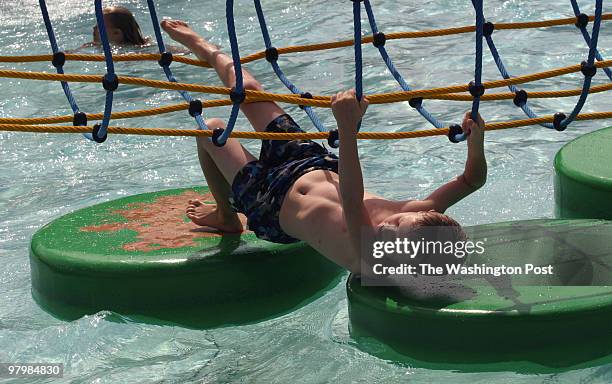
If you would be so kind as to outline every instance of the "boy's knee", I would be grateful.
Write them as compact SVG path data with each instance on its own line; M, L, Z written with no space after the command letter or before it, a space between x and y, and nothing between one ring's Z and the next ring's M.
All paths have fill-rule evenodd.
M261 84L257 81L253 79L245 79L243 83L243 85L244 89L248 90L257 91L263 91L263 88Z
M225 123L222 119L218 118L209 118L211 119L206 119L205 122L206 126L210 129L220 128L224 128L225 127Z
M213 130L217 128L223 128L225 127L225 123L222 119L216 118L205 119L205 123L206 127L210 130ZM196 136L196 140L198 144L198 145L202 145L204 142L209 140L209 137L200 136Z

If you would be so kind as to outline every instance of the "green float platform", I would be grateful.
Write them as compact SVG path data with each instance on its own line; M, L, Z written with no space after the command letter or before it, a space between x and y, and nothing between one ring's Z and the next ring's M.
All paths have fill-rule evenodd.
M491 224L467 228L470 239L476 241L485 239L485 253L481 255L472 254L464 265L515 266L530 264L538 266L553 266L554 275L451 276L438 280L416 295L414 288L380 287L363 287L358 277L351 275L347 283L351 334L366 351L386 359L405 362L413 366L468 371L486 371L509 370L528 372L551 372L612 362L612 222L601 220L558 220L550 219Z
M314 299L339 282L342 270L302 243L287 245L274 244L258 239L251 233L222 236L210 229L196 226L184 214L188 200L196 198L212 204L212 197L205 188L171 190L128 197L86 208L66 215L41 228L32 238L30 256L33 296L40 305L51 313L63 319L74 319L103 310L109 310L138 319L146 317L146 321L175 323L191 327L207 327L254 322L290 311Z
M561 218L599 218L612 220L612 127L610 127L583 135L565 145L557 154L554 161L555 173L555 193L556 215Z

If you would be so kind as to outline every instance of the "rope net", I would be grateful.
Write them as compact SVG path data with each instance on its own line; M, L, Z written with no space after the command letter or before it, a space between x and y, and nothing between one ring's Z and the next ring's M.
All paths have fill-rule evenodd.
M472 101L472 116L477 115L481 101L510 100L526 114L526 119L486 124L485 130L494 130L512 128L538 124L547 128L563 131L575 120L611 119L612 112L581 113L588 94L612 91L612 60L605 60L597 48L601 23L612 18L612 14L603 14L603 0L595 0L595 14L590 16L581 12L576 0L570 0L575 17L531 22L495 23L486 20L483 11L483 0L471 0L475 13L475 25L413 32L385 33L379 30L370 0L352 1L353 20L354 38L350 40L276 48L272 42L260 0L253 0L266 49L244 57L240 56L233 15L234 0L226 0L226 19L236 80L236 87L230 88L178 82L169 67L174 62L210 69L209 63L183 56L174 56L166 50L153 0L147 0L159 54L134 54L112 55L104 23L102 0L94 0L97 23L104 55L65 53L59 48L44 0L38 0L52 50L50 55L0 56L0 62L11 63L51 62L58 73L0 70L0 77L50 81L59 81L74 115L25 118L0 118L0 130L9 131L62 133L82 133L90 140L103 143L108 133L115 134L210 137L213 142L221 147L229 137L256 139L292 140L297 139L327 139L330 145L338 147L337 130L325 128L312 107L330 108L330 96L314 95L295 86L277 63L280 56L293 53L318 51L353 46L355 55L355 87L358 100L364 95L363 86L362 45L372 43L378 50L385 64L402 91L366 95L371 104L406 102L435 128L409 132L358 132L359 139L399 139L445 135L454 143L467 139L458 123L446 127L424 107L424 100ZM475 32L476 36L474 78L471 83L416 90L412 89L395 66L385 47L387 40L426 38ZM587 58L579 64L521 76L512 76L505 66L493 40L494 31L572 25L579 29L589 50ZM311 120L319 132L291 133L233 132L241 103L271 101L299 105ZM142 86L178 91L185 102L161 107L120 112L112 112L114 92L120 85ZM151 116L186 110L195 119L198 129L194 130L159 128L130 128L109 126L111 120ZM291 93L280 94L244 89L241 65L266 59L279 79ZM69 85L74 82L101 83L107 94L103 113L85 113L80 110ZM154 80L117 75L113 63L124 61L157 61L168 81ZM580 72L584 75L582 87L568 90L528 92L516 86L539 80L570 74ZM565 97L578 96L577 104L567 116L564 112L538 117L528 105L528 99ZM107 73L100 75L66 74L62 68L66 61L105 61ZM226 128L213 131L206 128L203 109L230 105L232 109ZM482 81L483 42L487 46L503 79L490 81ZM598 69L602 69L611 83L592 86L592 79ZM189 92L228 96L229 98L206 100L194 99ZM362 37L361 12L364 8L372 35ZM507 86L509 92L489 93L485 91ZM72 126L45 125L72 122ZM87 121L102 121L90 128ZM586 28L592 23L591 33Z

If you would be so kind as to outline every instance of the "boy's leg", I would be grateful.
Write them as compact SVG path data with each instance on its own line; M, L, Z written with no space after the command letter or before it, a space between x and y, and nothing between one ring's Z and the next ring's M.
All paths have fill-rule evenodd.
M241 232L243 226L238 215L231 207L229 200L231 193L231 182L238 171L247 163L256 159L235 139L229 139L224 147L220 148L211 143L207 137L197 137L198 155L203 172L211 193L216 201L216 206L207 205L198 200L191 200L186 211L188 217L195 223L202 226L210 226L226 232ZM205 124L211 129L224 127L223 121L219 119L208 119Z
M214 45L209 43L196 33L184 22L177 20L163 20L161 25L171 38L189 48L201 60L208 62L215 70L225 86L230 88L235 86L235 73L232 59L221 51ZM240 108L256 131L264 131L267 125L277 117L285 113L281 107L274 102L257 102L253 103L243 103ZM244 69L242 69L244 89L261 91L264 89L258 81Z

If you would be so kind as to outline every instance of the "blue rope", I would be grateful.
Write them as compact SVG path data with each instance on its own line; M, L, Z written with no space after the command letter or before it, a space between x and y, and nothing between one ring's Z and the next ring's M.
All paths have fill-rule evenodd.
M484 23L483 6L482 0L472 0L473 5L476 13L476 42L475 65L475 72L474 85L479 88L482 84L482 75L483 37L483 27ZM478 115L480 100L480 96L474 96L471 112L472 119L477 119ZM456 141L464 141L468 136L464 133L462 133L454 136Z
M152 22L156 39L157 44L160 52L161 53L165 52L166 50L161 31L159 24L159 21L157 15L155 6L152 0L147 0L147 3Z
M496 64L497 68L504 79L508 79L512 76L508 73L504 64L495 45L491 36L485 36L487 44ZM520 107L527 116L531 118L536 118L538 117L535 113L529 106L526 101L524 104L520 105ZM516 93L518 89L512 84L507 87L512 93ZM541 126L552 129L553 125L549 123L542 123Z
M47 33L52 50L53 54L60 52L46 5L45 0L39 0L39 3L47 32ZM72 110L75 114L80 111L77 103L67 82L61 80L61 85L64 93L69 103ZM64 74L63 65L61 65L56 67L56 72L59 74ZM85 133L84 136L89 139L92 140L91 134Z
M239 50L235 28L233 11L234 1L232 0L226 0L226 19L232 54L233 63L236 79L235 92L239 95L244 93L243 78ZM233 104L232 109L228 123L222 134L218 139L219 144L223 144L226 142L234 128L238 114L241 102L235 101Z
M164 43L156 10L153 0L147 0L147 3L153 26L160 55L167 51ZM177 80L174 75L173 75L169 64L162 66L163 71L168 81L173 82L177 82ZM193 118L195 119L199 129L204 130L208 129L203 118L201 118L201 114L199 113ZM193 99L188 92L179 89L179 93L186 102L190 103Z
M106 31L101 0L95 0L95 10L98 29L103 48L107 70L107 74L114 74L114 63L112 58L112 54Z
M483 4L482 0L472 0L476 15L476 42L475 65L475 72L474 85L479 88L482 84L482 67L483 45L482 47L484 18L483 11ZM477 119L480 101L480 96L474 96L472 105L471 114L472 119ZM464 141L468 136L464 133L454 135L455 141Z
M360 102L363 96L363 67L362 58L361 35L361 0L353 0L353 10L354 32L354 45L355 67L355 79L356 99ZM360 120L357 127L358 133L361 129L362 120ZM339 141L335 140L335 145L339 146Z
M603 0L596 0L596 6L595 15L591 38L587 63L590 67L594 64L596 49L597 47L603 9ZM560 127L563 129L567 127L576 117L582 109L588 96L592 80L592 76L585 76L582 91L579 99L574 109L569 116L560 123Z
M484 23L483 6L483 0L475 0L474 5L476 13L476 37L475 72L475 77L474 82L477 87L482 85L482 69L483 47L483 27ZM480 96L474 98L471 113L472 119L477 119L478 111L479 110Z
M388 69L404 91L411 91L411 87L407 83L394 65L384 45L377 47ZM365 0L364 3L373 35L379 32L371 5L369 0ZM444 126L421 105L416 108L416 109L422 116L436 128L441 128Z
M361 37L361 1L355 0L353 4L355 71L356 98L361 101L363 95L363 71ZM243 76L233 14L233 0L226 0L226 18L236 79L235 94L239 95L244 94ZM592 67L596 58L599 62L604 60L597 47L603 10L603 0L596 0L596 10L591 37L585 26L578 26L589 49L587 65ZM482 0L472 0L476 15L476 44L474 85L478 87L482 86L483 27L484 23L483 6ZM105 78L110 79L116 78L114 64L105 26L101 0L95 0L95 10L98 29L103 48L107 72ZM585 76L580 97L571 114L561 122L561 127L565 128L575 119L582 109L587 99L592 81L592 76ZM411 91L409 86L396 68L383 45L378 47L380 54L391 73L404 91ZM45 1L39 0L42 14L52 50L55 55L59 49L49 16ZM113 90L107 90L103 117L98 134L101 137L106 135L112 111ZM153 0L147 0L160 53L166 52ZM219 143L225 143L233 130L238 114L241 101L236 99L233 104L227 127L219 139ZM500 73L504 79L510 78L491 36L486 36L486 41ZM264 41L267 49L272 47L271 41L262 9L260 0L254 0ZM275 59L271 63L274 71L283 84L295 94L303 93L286 76ZM79 112L79 108L67 82L61 81L62 87L74 113ZM373 34L379 33L369 0L364 0L366 10ZM419 113L437 128L443 127L421 104L416 108ZM303 108L319 131L325 131L318 117L309 105ZM471 112L473 118L478 115L480 96L474 96ZM172 82L177 82L168 64L162 66L167 79ZM520 107L529 118L538 117L525 102ZM200 129L207 129L202 116L199 114L194 117ZM570 0L575 16L580 15L580 10L576 0ZM187 91L178 91L187 102L194 101ZM455 140L460 141L467 139L465 134L455 135ZM612 69L604 68L606 75L612 81ZM58 65L56 69L58 74L64 74L63 65ZM509 85L510 92L517 92L515 85ZM539 124L548 128L552 128L552 124ZM91 134L84 134L87 138L92 139Z
M104 53L107 72L106 76L111 77L115 77L114 65L112 57L112 54L106 31L101 0L95 0L95 10L99 34L102 44ZM110 120L112 110L113 96L113 90L107 90L106 93L105 109L104 110L103 119L98 132L98 137L103 137L107 134L107 130Z
M260 0L254 0L256 10L260 26L266 49L269 49L273 47L264 14L261 5ZM275 73L280 80L292 93L301 95L303 92L288 79L278 64L277 60L274 60L270 63ZM325 132L326 130L316 114L310 106L304 106L303 108L308 117L310 118L316 128L321 132Z
M583 36L583 37L589 48L591 48L591 38L585 26L580 26L580 30ZM576 0L571 0L571 3L575 16L582 14ZM612 70L608 67L604 67L603 69L607 76L612 82ZM595 56L598 61L604 61L603 57L600 53L596 47L595 50Z
M54 32L52 26L49 16L45 1L43 0L39 0L39 3L44 21L47 32L52 49L53 53L59 52L59 49Z
M354 32L354 45L355 67L355 82L356 96L359 101L361 101L363 94L362 60L361 37L361 0L353 0L353 10Z

